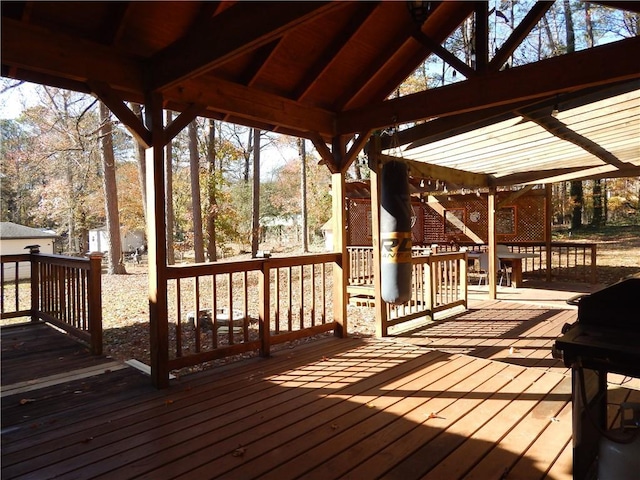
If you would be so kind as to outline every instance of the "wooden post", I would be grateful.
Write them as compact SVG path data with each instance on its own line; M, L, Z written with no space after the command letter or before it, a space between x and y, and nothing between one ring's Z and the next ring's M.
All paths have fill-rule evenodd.
M89 254L90 266L88 277L88 315L89 329L91 341L91 352L95 355L101 355L103 348L102 306L101 295L102 292L101 287L102 263L103 254L100 252L92 252Z
M546 281L551 283L552 275L552 223L552 184L545 184L545 236L545 251L546 273Z
M380 229L380 194L381 182L379 173L381 168L380 157L379 157L381 146L379 136L372 136L370 140L369 156L370 170L371 207L372 229L373 263L375 307L376 336L380 337L384 337L388 335L387 314L387 307L382 298L381 291L381 282Z
M147 126L151 130L152 146L146 150L146 179L148 218L147 232L148 242L148 262L150 329L150 339L151 375L153 384L158 388L165 388L169 386L168 353L168 335L166 241L165 195L164 165L164 147L163 112L162 99L160 95L151 95L147 100L146 108Z
M333 243L334 251L340 253L341 263L333 266L333 316L338 325L335 331L335 335L339 337L346 337L348 333L347 326L347 308L348 295L347 291L348 279L348 258L346 234L345 181L345 176L343 172L332 173L332 208L333 216Z
M270 298L270 268L269 261L265 260L262 264L262 269L260 270L259 285L260 293L259 304L259 337L261 342L260 353L261 357L268 357L270 354L270 307L271 303ZM277 268L276 270L276 276L278 273Z
M497 271L496 267L497 263L496 219L496 187L490 187L488 197L488 246L489 250L488 255L489 264L488 268L489 286L489 299L497 299Z
M463 259L459 261L459 274L460 294L464 300L464 308L467 309L468 305L468 282L467 284L468 276L468 255L465 250Z
M39 319L40 307L40 280L39 276L40 266L37 255L39 252L39 246L29 246L30 250L31 288L31 321L36 323ZM16 268L16 272L19 273L19 267L17 263Z

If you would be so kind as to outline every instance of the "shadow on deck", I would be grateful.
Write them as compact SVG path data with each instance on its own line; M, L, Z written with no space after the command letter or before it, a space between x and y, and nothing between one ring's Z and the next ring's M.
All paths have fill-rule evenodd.
M571 478L571 422L570 379L560 372L502 360L505 336L522 337L515 341L533 342L552 334L541 331L561 313L517 306L499 309L496 305L491 310L471 310L453 320L440 322L420 333L391 340L327 339L276 353L269 359L256 358L176 379L168 390L155 390L147 377L132 368L114 365L105 358L85 366L82 351L70 377L47 371L47 384L34 379L19 379L20 391L4 383L28 361L26 356L12 355L20 342L16 330L2 330L2 478L109 478L162 479L177 478L280 479L299 478L405 479L420 478ZM615 387L610 395L617 403L635 397L638 392ZM455 322L462 331L473 329L482 343L455 333ZM30 327L23 332L38 331L38 338L45 338L40 326ZM28 369L38 372L37 359ZM40 355L31 347L28 354ZM52 336L64 336L50 329Z

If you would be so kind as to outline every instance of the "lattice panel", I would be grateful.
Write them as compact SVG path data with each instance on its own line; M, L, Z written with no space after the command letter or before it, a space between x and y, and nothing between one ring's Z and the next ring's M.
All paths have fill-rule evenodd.
M348 245L357 246L372 246L371 205L369 199L352 199L348 201L348 222L347 226L348 240Z
M415 218L412 230L412 241L414 245L429 245L433 243L449 243L454 242L459 244L478 243L488 243L488 229L487 194L469 195L451 195L439 197L439 204L419 203L412 203L412 214ZM503 205L497 216L497 242L535 242L544 241L547 219L545 218L544 191L534 190L517 198L511 203ZM349 199L348 204L348 244L354 246L370 246L372 242L371 219L371 208L369 199ZM496 202L498 206L511 192L497 194Z

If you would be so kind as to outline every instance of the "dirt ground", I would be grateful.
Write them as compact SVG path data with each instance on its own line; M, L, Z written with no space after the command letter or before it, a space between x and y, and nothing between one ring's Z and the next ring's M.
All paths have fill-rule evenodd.
M120 360L136 359L149 364L148 289L147 268L145 264L135 264L130 262L126 264L128 275L103 275L103 318L105 349L108 355ZM629 227L609 228L604 231L594 232L587 230L578 234L558 233L554 239L558 240L597 242L598 281L604 285L613 283L629 275L640 273L640 226ZM374 334L373 309L366 307L348 306L349 332L350 336L370 336ZM296 254L299 252L271 249L274 255ZM235 258L248 258L244 255Z

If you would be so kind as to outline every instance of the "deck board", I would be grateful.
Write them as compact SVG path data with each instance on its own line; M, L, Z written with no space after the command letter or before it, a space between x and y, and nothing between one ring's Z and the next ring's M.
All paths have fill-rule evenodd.
M346 479L493 478L556 479L570 478L572 461L570 383L566 368L550 357L550 349L563 324L575 318L575 311L491 302L423 329L394 339L329 338L298 347L276 351L270 359L255 358L175 379L167 390L154 390L148 377L133 368L95 368L95 375L76 376L2 397L2 480L18 478L113 479L221 478L226 479ZM611 401L639 400L640 391L612 385ZM9 352L12 360L5 362L3 333L3 368L11 368L26 357ZM609 422L615 422L616 410L609 408ZM33 401L21 404L27 394Z

